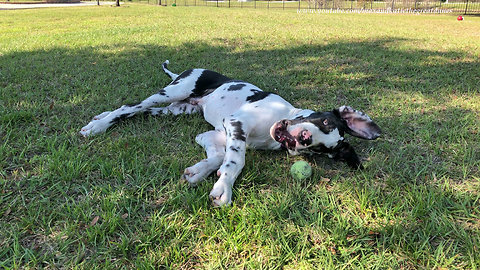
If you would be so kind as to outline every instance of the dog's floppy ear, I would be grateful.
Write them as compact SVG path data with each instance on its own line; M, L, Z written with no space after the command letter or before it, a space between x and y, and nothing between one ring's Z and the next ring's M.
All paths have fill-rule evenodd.
M334 113L344 121L345 121L348 128L344 131L353 136L365 139L371 140L375 139L379 137L381 133L381 129L373 122L369 116L364 113L360 111L356 110L349 106L342 106L339 108L334 110Z

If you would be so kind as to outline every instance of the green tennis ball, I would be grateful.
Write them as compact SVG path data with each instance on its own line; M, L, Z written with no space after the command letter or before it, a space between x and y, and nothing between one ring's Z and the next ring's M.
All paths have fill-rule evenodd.
M312 169L310 165L307 162L303 161L296 161L291 167L290 172L293 177L294 178L298 180L302 180L306 179L310 177L312 173Z

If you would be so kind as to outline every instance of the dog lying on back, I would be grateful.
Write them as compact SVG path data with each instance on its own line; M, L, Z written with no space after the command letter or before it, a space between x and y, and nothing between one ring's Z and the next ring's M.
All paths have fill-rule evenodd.
M104 131L117 122L140 113L153 115L203 112L204 119L212 125L214 129L196 136L196 142L206 150L207 158L184 170L182 178L194 186L216 170L218 179L209 195L215 206L231 204L232 188L245 163L246 148L276 150L286 149L291 155L325 153L331 158L344 161L352 168L362 168L360 160L352 147L344 139L345 132L361 139L373 140L380 136L381 130L367 115L348 106L342 106L331 111L321 112L296 108L277 94L263 91L254 85L244 81L231 79L214 71L202 69L190 69L178 75L167 69L168 59L162 66L165 73L171 77L172 82L157 93L136 104L125 105L115 110L102 113L94 117L90 123L81 129L80 133L84 136L90 136ZM165 103L170 104L165 107L155 107Z

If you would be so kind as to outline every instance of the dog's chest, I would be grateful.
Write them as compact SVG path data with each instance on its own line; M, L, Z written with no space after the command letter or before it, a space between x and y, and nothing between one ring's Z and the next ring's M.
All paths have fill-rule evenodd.
M203 111L205 120L219 130L223 130L224 120L233 117L238 121L242 121L247 135L246 141L248 148L265 149L279 149L281 145L270 137L270 127L277 121L290 117L295 110L293 106L278 95L260 91L254 85L246 84L243 88L233 91L228 90L232 86L220 87L209 95L203 98L201 104Z

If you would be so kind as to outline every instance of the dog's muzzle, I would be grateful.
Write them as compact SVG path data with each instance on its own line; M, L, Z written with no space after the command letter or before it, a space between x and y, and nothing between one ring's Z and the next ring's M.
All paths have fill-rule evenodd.
M290 120L281 120L273 125L270 131L270 134L273 139L281 144L282 148L290 150L295 150L297 142L295 138L289 133L287 128L290 124Z

